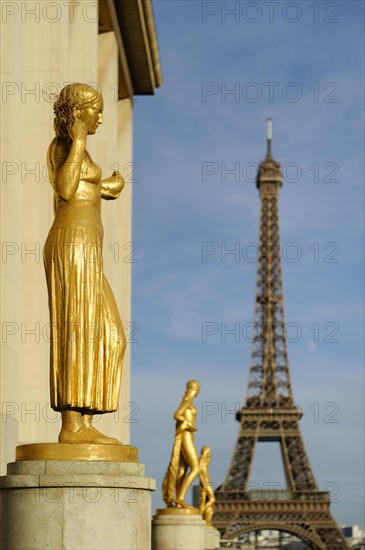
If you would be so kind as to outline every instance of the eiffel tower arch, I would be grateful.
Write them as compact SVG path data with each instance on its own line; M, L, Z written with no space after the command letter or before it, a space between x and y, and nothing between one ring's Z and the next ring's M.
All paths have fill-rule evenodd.
M267 156L258 168L257 181L261 203L254 331L248 387L245 404L237 415L240 427L231 462L224 482L216 491L216 501L213 522L215 527L219 529L224 539L233 539L247 532L269 529L288 532L303 540L315 550L340 550L348 548L345 539L331 515L329 493L319 489L306 452L299 426L299 421L303 414L294 401L291 385L286 339L282 282L278 197L283 180L279 163L273 159L271 149L271 118L268 125ZM259 441L279 442L287 488L283 490L256 491L249 490L249 478L256 446Z

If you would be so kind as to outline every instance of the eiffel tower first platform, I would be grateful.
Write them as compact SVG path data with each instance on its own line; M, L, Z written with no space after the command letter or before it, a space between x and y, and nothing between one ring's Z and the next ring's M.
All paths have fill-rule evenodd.
M348 548L345 539L331 515L329 493L319 489L307 456L298 423L303 414L294 401L291 387L284 320L279 224L278 195L282 182L280 164L273 159L271 151L272 131L272 121L268 119L267 157L259 166L257 181L261 202L260 227L254 333L247 395L245 404L236 416L241 426L225 482L217 489L213 524L221 533L223 539L230 540L248 532L270 529L291 533L305 542L314 550L340 550ZM287 488L283 490L250 491L248 482L256 445L260 441L280 443Z

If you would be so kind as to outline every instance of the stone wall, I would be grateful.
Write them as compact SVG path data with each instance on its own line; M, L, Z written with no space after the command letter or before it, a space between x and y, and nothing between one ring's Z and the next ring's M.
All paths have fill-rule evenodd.
M98 36L97 2L29 2L18 0L1 3L1 237L2 244L1 281L1 323L2 333L0 387L2 420L0 425L1 471L5 472L5 464L14 460L15 445L20 443L56 441L60 426L58 413L49 408L49 323L46 285L42 257L43 244L53 220L53 196L46 169L47 148L54 135L53 126L52 95L69 82L98 83L102 89L105 104L103 124L88 142L88 150L103 171L103 177L109 176L117 168L126 179L126 186L118 201L103 201L104 245L104 269L116 297L123 322L128 327L131 320L131 264L128 258L131 252L132 150L132 101L117 99L118 65L118 51L113 31ZM105 415L97 424L97 428L127 443L129 439L128 415L131 411L129 393L130 343L126 352L119 414Z

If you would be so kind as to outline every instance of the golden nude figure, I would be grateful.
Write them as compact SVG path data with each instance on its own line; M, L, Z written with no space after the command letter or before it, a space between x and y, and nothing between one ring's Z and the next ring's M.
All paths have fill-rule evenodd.
M194 509L185 502L185 494L199 473L199 459L194 444L194 437L196 430L195 425L197 410L193 402L194 398L198 395L200 388L200 383L195 380L190 380L187 384L185 394L178 409L175 412L174 417L176 421L176 429L174 443L170 463L164 478L162 489L162 493L163 499L167 507L171 507L175 504L177 508Z
M56 135L49 147L47 157L48 170L54 193L54 208L55 218L44 247L44 262L47 282L51 323L50 381L51 405L54 410L61 412L62 425L59 437L60 443L93 443L118 444L119 440L105 436L92 426L93 415L115 411L118 406L123 360L126 343L122 324L114 297L103 272L102 250L103 230L101 219L101 199L118 199L125 183L119 172L114 172L110 178L102 180L100 168L93 161L86 148L88 135L93 135L102 122L103 98L97 90L85 84L76 83L64 87L54 105L54 126Z

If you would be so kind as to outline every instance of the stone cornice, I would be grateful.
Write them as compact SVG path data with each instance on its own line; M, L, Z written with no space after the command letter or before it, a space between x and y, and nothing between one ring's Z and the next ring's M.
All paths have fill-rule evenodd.
M114 31L119 51L119 81L118 94L120 99L140 95L154 94L156 88L162 85L163 80L160 59L157 37L151 0L99 0L99 33Z

